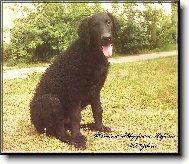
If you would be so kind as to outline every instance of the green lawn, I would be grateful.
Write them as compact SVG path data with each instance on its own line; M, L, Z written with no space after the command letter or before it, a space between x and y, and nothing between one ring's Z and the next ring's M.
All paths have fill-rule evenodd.
M41 74L36 72L25 79L19 79L3 80L3 152L71 152L75 151L84 152L164 152L177 152L177 141L178 143L177 134L177 57L174 56L150 60L111 65L108 77L104 87L101 92L101 100L104 111L103 116L103 120L104 124L112 128L113 132L107 135L114 137L112 138L104 137L106 138L95 138L94 136L96 132L82 129L81 131L87 138L87 148L84 150L77 150L73 147L61 142L53 137L48 137L44 134L38 134L30 121L29 108L29 103L32 98L35 88L40 78ZM88 108L82 112L82 123L88 123L93 121L92 114L90 107L86 107ZM133 135L138 135L141 133L142 138L129 138L124 135L126 133L133 133ZM162 140L155 137L156 133L166 134Z

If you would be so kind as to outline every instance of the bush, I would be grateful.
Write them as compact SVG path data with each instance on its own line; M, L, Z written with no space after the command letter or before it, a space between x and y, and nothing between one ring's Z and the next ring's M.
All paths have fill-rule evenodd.
M134 22L129 22L124 25L126 26L122 26L122 27L119 34L120 37L117 40L117 44L115 45L119 46L118 50L118 53L124 54L128 54L139 53L140 51L149 47L149 42L146 36L146 33L142 26L133 21Z
M77 36L77 30L80 20L87 16L91 15L97 10L96 8L100 9L100 5L99 7L98 4L93 4L93 6L89 6L85 3L44 3L40 4L35 4L35 11L25 7L25 11L28 16L23 18L17 19L15 22L15 27L11 31L11 41L12 45L11 50L11 64L14 61L18 63L28 63L40 61L45 62L50 61L57 55L66 49Z
M92 4L84 3L34 3L35 10L27 8L23 9L27 13L27 17L22 18L15 20L15 26L11 31L11 45L5 48L4 55L4 59L13 64L21 63L44 62L50 61L63 51L70 45L72 41L76 39L78 26L81 20L87 16L91 15L97 11L107 11L98 3L90 3ZM120 25L120 29L118 33L118 37L115 41L115 48L116 52L126 55L128 54L139 53L145 50L157 49L163 46L177 43L176 42L176 10L172 15L166 16L162 9L155 9L153 4L145 3L144 5L145 9L142 11L136 8L137 3L125 3L121 6L114 2L112 9L113 14L119 19Z
M11 53L11 44L5 43L3 43L3 61L8 61L10 59Z
M121 23L121 27L119 33L119 37L116 41L117 49L118 53L124 54L124 55L128 54L139 53L143 52L144 50L148 50L159 49L163 47L166 47L166 45L175 44L176 42L176 22L171 21L171 17L169 14L168 16L164 14L163 8L157 9L154 8L154 4L145 3L144 5L145 9L141 11L136 8L137 4L133 3L126 3L123 5L123 9L119 16L119 22ZM176 20L176 16L175 18L174 20Z

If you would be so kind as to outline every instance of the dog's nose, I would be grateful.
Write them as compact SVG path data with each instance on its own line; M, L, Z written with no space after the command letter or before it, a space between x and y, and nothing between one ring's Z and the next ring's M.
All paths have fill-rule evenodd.
M102 37L102 40L107 41L111 41L111 37L110 36L108 37Z
M101 37L101 40L103 44L110 43L112 39L111 35L105 35Z

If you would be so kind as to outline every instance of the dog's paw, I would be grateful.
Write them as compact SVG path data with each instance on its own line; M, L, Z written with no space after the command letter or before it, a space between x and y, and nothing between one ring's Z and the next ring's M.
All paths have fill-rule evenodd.
M99 125L99 127L97 124L96 130L102 132L111 132L111 128L107 127L102 124L103 125Z
M89 129L93 131L107 132L111 132L111 128L107 127L102 124L98 125L94 123L90 123L88 124L84 124L80 126L85 129Z
M85 136L84 135L80 135L74 138L72 138L72 139L69 143L70 145L74 145L76 148L81 149L85 149L86 148L86 144L87 140Z

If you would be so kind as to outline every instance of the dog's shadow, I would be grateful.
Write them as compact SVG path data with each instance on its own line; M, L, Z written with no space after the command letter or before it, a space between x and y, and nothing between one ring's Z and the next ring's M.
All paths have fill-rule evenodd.
M96 131L98 130L96 127L95 123L89 123L87 124L81 124L80 128L81 126L81 129L87 130ZM70 131L71 130L71 126L69 125L65 125L65 129Z
M96 131L98 130L96 127L95 123L90 123L86 124L81 124L81 129L87 130Z

